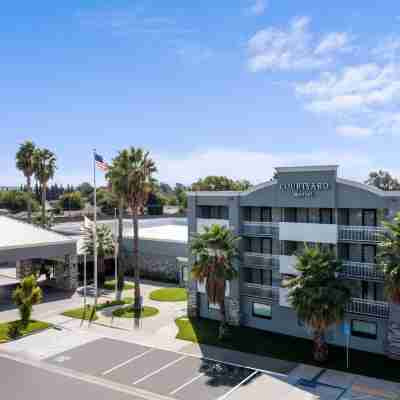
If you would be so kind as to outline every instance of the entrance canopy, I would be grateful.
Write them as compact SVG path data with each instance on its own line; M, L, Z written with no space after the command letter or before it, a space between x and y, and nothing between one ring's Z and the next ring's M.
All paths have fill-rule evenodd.
M68 256L75 256L77 253L77 245L75 240L55 232L45 229L11 218L4 216L0 216L0 263L13 263L17 261L32 259L53 259Z

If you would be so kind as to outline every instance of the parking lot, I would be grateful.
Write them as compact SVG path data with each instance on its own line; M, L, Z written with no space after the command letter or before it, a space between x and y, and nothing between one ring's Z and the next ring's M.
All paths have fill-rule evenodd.
M148 347L107 338L102 338L51 357L46 361L72 370L102 378L120 384L131 386L143 390L179 400L183 399L198 400L213 400L226 398L241 386L248 384L258 375L263 372L254 369L205 359L190 355Z

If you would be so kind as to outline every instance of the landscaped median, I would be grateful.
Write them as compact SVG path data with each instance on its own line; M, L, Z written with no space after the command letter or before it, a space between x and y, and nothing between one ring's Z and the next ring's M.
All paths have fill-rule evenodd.
M26 327L21 326L21 321L13 321L4 323L0 323L0 343L4 343L8 341L20 338L35 333L42 331L51 327L52 325L48 323L40 321L31 320Z
M151 292L149 296L151 300L163 302L175 302L186 301L187 299L187 290L184 288L161 288L163 289L158 289Z
M114 317L121 318L134 318L134 311L132 307L131 306L127 306L125 307L119 308L113 311L112 314ZM154 316L158 314L159 310L158 309L154 307L144 306L141 311L140 318L145 318Z
M73 318L84 320L89 320L94 321L98 319L97 315L94 311L92 305L87 305L86 308L82 307L74 309L67 310L62 313L62 315ZM108 301L104 303L98 304L95 311L100 311L106 308L111 307L124 305L129 304L133 302L132 298L127 297L122 300Z
M350 369L346 368L346 353L343 347L329 345L329 360L325 363L319 364L314 361L312 350L312 341L306 339L279 334L247 327L231 327L231 335L223 341L218 340L219 321L204 319L191 319L183 317L175 320L179 330L176 337L179 339L201 344L213 345L229 349L300 363L316 365L320 367L334 369L393 381L400 382L400 376L399 372L400 362L389 359L385 356L356 350L350 350Z

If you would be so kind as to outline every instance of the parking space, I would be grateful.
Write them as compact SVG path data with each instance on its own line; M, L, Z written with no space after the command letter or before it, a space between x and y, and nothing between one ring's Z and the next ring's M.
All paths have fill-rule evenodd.
M246 385L260 372L250 368L209 360L186 354L153 348L106 338L102 338L57 355L46 360L51 363L121 384L179 400L187 399L194 400L215 400L225 398L242 385Z

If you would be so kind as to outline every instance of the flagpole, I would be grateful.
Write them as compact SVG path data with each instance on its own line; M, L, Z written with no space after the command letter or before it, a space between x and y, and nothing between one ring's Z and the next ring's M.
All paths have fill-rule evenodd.
M97 259L97 204L96 181L96 163L95 159L96 149L93 149L93 165L94 199L94 213L93 236L93 246L94 268L94 292L95 290L94 299L94 306L96 310L98 298L98 282Z
M86 312L87 296L87 261L86 254L85 252L83 256L84 258L84 312Z

